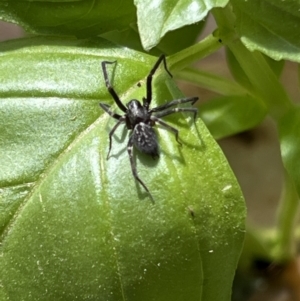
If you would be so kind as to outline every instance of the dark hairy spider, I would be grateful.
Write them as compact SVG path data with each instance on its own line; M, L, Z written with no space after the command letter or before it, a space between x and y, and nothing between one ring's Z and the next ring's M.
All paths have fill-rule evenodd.
M174 106L185 103L189 103L194 104L198 99L198 97L192 97L173 100L164 104L151 109L150 107L152 99L152 82L153 76L162 61L166 72L172 77L171 74L167 68L165 55L161 55L148 74L146 81L146 97L143 97L142 104L139 100L135 99L130 100L125 106L121 101L118 95L112 86L109 80L106 65L116 63L116 61L102 61L101 65L106 86L118 107L125 114L121 115L115 113L110 109L110 105L102 103L99 104L102 109L112 117L116 119L116 123L109 133L109 148L107 156L107 160L109 157L112 145L112 137L116 130L121 124L125 124L127 129L131 131L127 147L129 157L132 171L134 177L152 197L147 187L138 175L135 163L133 159L133 146L134 146L143 153L150 155L154 158L159 156L159 147L156 134L153 128L156 123L157 123L174 134L177 142L181 145L179 138L179 132L177 129L163 121L161 118L168 115L179 112L192 112L195 120L197 113L197 108L189 107L174 107Z

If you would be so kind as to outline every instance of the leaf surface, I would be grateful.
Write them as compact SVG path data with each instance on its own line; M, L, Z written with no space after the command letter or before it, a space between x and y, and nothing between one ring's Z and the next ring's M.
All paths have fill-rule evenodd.
M300 36L299 32L300 16L300 5L299 1L289 0L282 1L278 0L266 0L262 1L258 0L253 0L249 1L245 0L233 0L232 3L234 12L237 17L236 28L240 36L242 41L249 50L258 50L276 60L286 59L298 62L300 62Z
M196 23L202 21L213 7L224 7L228 2L228 0L185 0L181 1L165 0L154 1L150 0L135 0L134 2L137 8L137 12L138 26L143 47L147 50L149 50L158 44L161 39L167 32L175 30L184 26ZM176 42L180 43L180 39Z
M127 28L129 24L136 21L136 15L135 8L131 1L127 0L120 1L118 0L103 1L99 0L76 0L74 1L66 0L44 1L46 0L35 1L27 0L23 1L18 0L14 1L0 1L1 20L15 23L23 27L26 31L30 32L57 35L73 35L81 37L86 37L98 35L113 30Z
M108 67L108 74L120 98L125 102L132 98L142 99L145 94L145 78L157 58L124 48L119 48L100 38L86 41L34 38L1 43L0 65L1 69L0 112L1 135L0 146L0 230L0 268L1 294L8 300L146 300L230 300L231 284L243 241L245 210L242 195L235 178L218 146L207 131L200 119L194 124L192 116L175 114L164 120L179 129L183 146L179 147L172 133L156 126L161 152L159 161L135 151L134 157L139 175L153 195L153 202L132 176L126 148L128 137L127 130L120 127L113 137L113 146L110 159L106 160L108 148L108 133L116 122L99 108L99 102L114 104L105 86L100 63L104 60L117 62ZM152 106L182 96L165 70L161 67L155 75Z

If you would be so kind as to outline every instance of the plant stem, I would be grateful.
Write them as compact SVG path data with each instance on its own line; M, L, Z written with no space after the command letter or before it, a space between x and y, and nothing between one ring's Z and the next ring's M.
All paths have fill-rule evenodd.
M280 83L278 79L260 52L249 52L239 39L233 42L229 42L227 46L228 46L236 58L242 68L248 77L252 85L253 89L255 93L266 105L269 109L271 116L277 121L289 110L291 103L284 89Z
M264 58L262 54L256 51L250 52L243 44L235 31L234 22L235 18L230 6L226 6L224 9L214 9L213 12L214 16L219 27L219 32L223 42L231 51L247 76L252 85L253 91L248 91L252 94L254 94L264 102L269 109L269 112L274 119L278 121L290 108L291 103L287 94L274 73Z
M244 95L248 92L244 88L237 83L230 80L226 78L204 71L191 68L187 68L183 70L175 73L177 79L184 80L206 89L213 91L222 95L229 96Z
M191 65L194 62L207 56L216 51L223 46L219 41L217 37L211 34L209 36L197 43L173 55L168 58L168 65L171 71L177 71L181 70L186 67Z
M274 257L276 261L282 262L291 259L295 254L295 235L294 228L296 220L298 216L299 210L299 198L293 180L289 176L287 172L285 172L285 186L283 190L283 197L280 205L278 209L278 213L277 234L278 238L276 246L274 250Z

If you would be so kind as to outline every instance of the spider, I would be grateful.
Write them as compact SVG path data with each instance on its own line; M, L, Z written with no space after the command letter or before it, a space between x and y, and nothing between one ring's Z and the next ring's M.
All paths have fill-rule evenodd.
M148 74L146 81L146 97L143 97L142 104L139 100L135 99L130 100L125 106L121 101L118 95L109 81L106 65L116 63L116 61L102 61L101 64L104 78L106 86L115 103L124 114L122 115L115 113L111 110L110 105L103 103L99 103L100 107L113 118L117 120L116 123L109 133L109 148L107 156L108 160L112 146L112 137L116 130L121 124L125 124L127 129L131 131L127 146L127 150L130 161L133 177L140 183L150 196L152 199L152 196L149 190L143 181L139 178L134 160L133 159L133 145L140 151L155 158L159 156L159 147L156 133L153 128L156 123L157 123L174 134L179 145L182 145L179 139L179 132L177 129L163 121L161 118L168 115L179 112L192 112L195 120L197 113L197 108L189 107L179 108L174 106L184 103L189 103L194 104L198 99L198 97L192 97L180 99L176 99L154 108L150 108L152 97L152 79L160 64L163 62L166 71L172 78L172 76L167 67L165 55L161 55Z

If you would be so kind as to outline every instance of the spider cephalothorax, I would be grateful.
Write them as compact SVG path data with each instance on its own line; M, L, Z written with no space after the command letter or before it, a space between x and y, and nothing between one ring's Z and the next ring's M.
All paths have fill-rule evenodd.
M101 63L106 86L118 107L124 114L120 115L111 111L110 106L104 103L100 103L101 108L111 116L117 120L117 122L111 130L109 134L109 148L107 156L108 160L112 144L112 137L117 128L122 124L125 124L128 130L132 130L127 145L127 149L134 178L142 185L147 192L151 195L147 187L142 180L138 176L135 163L133 159L133 145L142 152L152 156L154 158L159 156L159 147L156 134L153 128L156 122L161 125L161 126L174 133L177 142L181 145L180 141L178 139L179 131L164 121L160 118L177 112L192 112L196 119L197 109L192 107L173 107L179 104L186 103L190 103L194 104L198 99L198 97L192 97L173 100L157 107L151 109L150 107L152 99L152 79L161 62L163 62L165 69L171 77L172 75L167 69L165 56L161 55L153 67L150 71L146 81L146 97L144 97L142 103L138 100L134 99L130 100L125 106L121 101L119 97L110 83L105 65L115 63L115 61L104 61Z

